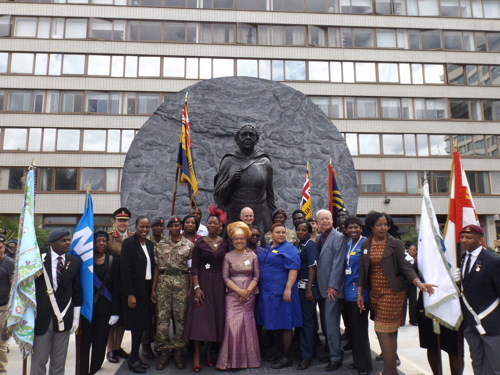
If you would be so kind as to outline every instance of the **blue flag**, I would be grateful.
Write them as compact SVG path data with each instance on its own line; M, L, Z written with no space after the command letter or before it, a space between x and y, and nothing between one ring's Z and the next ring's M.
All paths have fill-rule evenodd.
M94 226L93 205L91 196L89 192L86 192L84 213L79 223L78 224L71 243L69 254L77 256L81 259L80 277L82 288L82 304L81 313L90 323L92 318L93 304L93 245L94 235L93 230Z
M35 176L34 168L30 168L27 173L26 178L24 200L19 223L20 230L18 251L16 253L16 262L8 310L8 315L6 325L8 330L13 333L15 341L19 344L21 352L24 359L31 354L34 337L34 327L36 311L36 295L34 279L42 273L42 262L37 241L34 222Z

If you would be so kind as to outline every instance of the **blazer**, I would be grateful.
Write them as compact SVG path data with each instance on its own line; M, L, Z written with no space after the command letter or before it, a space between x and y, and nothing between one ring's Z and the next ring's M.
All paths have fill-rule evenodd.
M343 299L344 279L344 261L345 255L346 237L334 228L333 227L318 255L317 272L317 282L322 298L327 298L326 292L328 287L334 288L339 293L339 297ZM319 243L320 239L324 235L323 233L317 238L316 243Z
M466 282L462 279L463 294L476 314L479 314L488 308L496 299L500 297L500 257L483 248L471 268L470 274L466 277ZM480 321L488 336L496 336L500 335L500 305ZM476 323L473 317L461 299L462 311L464 315L464 327L470 326L476 332ZM464 261L465 253L462 258L462 262Z
M139 239L135 233L134 235L124 240L121 251L120 268L120 274L122 293L124 297L128 297L129 295L144 296L146 288L146 281L145 279L147 263L147 259L141 246ZM155 265L154 254L154 244L146 238L145 241L151 264L151 274L153 274Z
M406 289L406 281L411 282L418 276L410 262L405 259L405 249L403 243L399 240L388 234L387 242L380 262L385 276L387 279L392 290L398 293ZM364 288L369 288L370 248L373 236L371 236L361 244L361 256L358 277L358 285Z
M73 322L73 306L82 306L81 285L79 275L81 261L77 256L65 254L65 263L55 296L58 305L61 313L71 299L71 304L63 319L64 323L64 331L71 329ZM59 332L57 320L48 296L46 292L47 287L43 273L35 279L36 294L37 312L35 322L35 335L42 335L46 333L49 327L50 321L52 319L53 330ZM46 251L45 259L43 264L49 276L51 283L50 288L52 288L52 275L51 252L50 247Z

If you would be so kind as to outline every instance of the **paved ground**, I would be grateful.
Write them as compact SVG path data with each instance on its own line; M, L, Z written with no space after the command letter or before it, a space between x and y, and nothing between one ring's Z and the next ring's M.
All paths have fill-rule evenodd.
M418 330L416 326L407 325L400 328L398 335L398 353L402 363L398 369L400 374L409 375L433 375L426 360L426 351L418 346ZM269 368L269 363L264 362L262 368L247 370L229 371L230 373L247 374L290 374L317 375L321 374L325 375L324 365L315 360L310 368L304 371L298 371L295 367L297 363L292 367L279 370L273 370ZM16 343L11 339L8 369L8 374L22 374L22 359ZM98 375L118 375L131 373L123 360L120 364L112 364L106 361ZM150 361L151 368L147 373L153 374L157 373L170 374L191 374L190 366L183 370L177 370L171 362L162 373L154 369L157 360ZM341 369L331 373L333 375L354 375L358 373L354 370L350 370L346 367L352 363L351 352L347 352ZM75 342L72 338L68 352L66 374L74 374L75 353ZM370 330L370 341L373 358L381 351L371 323ZM468 353L468 347L465 348L466 356L465 360L466 364L464 375L473 374ZM373 361L373 370L375 374L382 371L383 362ZM223 373L215 369L204 366L201 373L208 374ZM130 346L130 336L127 332L122 346L128 350ZM317 358L321 357L325 354L319 348ZM443 361L445 365L448 361L446 353L444 352ZM444 365L444 374L449 375L449 369Z

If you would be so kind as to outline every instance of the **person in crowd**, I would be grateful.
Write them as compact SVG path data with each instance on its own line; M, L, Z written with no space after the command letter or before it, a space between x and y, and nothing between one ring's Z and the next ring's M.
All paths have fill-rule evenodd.
M407 283L406 295L403 308L402 325L405 325L406 319L406 312L408 309L409 321L410 325L417 326L417 290L412 283ZM412 265L418 274L417 267L417 249L416 245L412 244L408 248L407 253L407 259Z
M252 226L254 219L254 214L253 210L249 207L245 207L241 210L240 215L240 217L241 221L242 221L250 227Z
M125 329L131 331L132 342L130 355L128 359L128 366L131 371L137 373L145 373L149 365L141 361L139 354L139 349L143 332L147 325L150 319L151 307L150 299L152 287L152 277L155 266L154 253L154 244L146 238L150 230L150 220L144 216L138 216L135 223L135 227L136 233L131 237L127 238L123 241L120 264L122 293L124 301L124 317Z
M301 305L303 324L299 334L300 354L301 360L297 367L298 370L305 370L310 366L315 353L316 345L316 326L317 322L316 313L317 300L321 298L316 281L316 269L318 253L318 249L316 243L309 238L312 231L312 225L308 222L304 221L296 224L296 230L299 241L298 247L300 255L301 266L298 275L298 286Z
M227 254L224 259L222 273L224 282L228 290L226 295L225 308L225 315L226 319L222 344L219 349L217 364L217 368L222 370L246 368L256 368L261 366L259 344L254 315L255 296L259 279L260 270L257 255L245 247L252 234L248 225L241 221L228 224L227 232L233 243L234 250Z
M142 353L145 359L154 359L154 353L152 349L151 344L154 340L156 335L157 319L157 314L150 314L150 321L148 321L144 330L143 335L141 340L142 348ZM153 242L155 251L161 241L167 239L164 235L165 225L165 220L161 217L155 217L151 222L151 234L146 238L152 242Z
M4 330L8 314L9 295L11 290L12 278L14 272L15 264L14 260L6 255L5 237L0 236L0 333ZM8 354L8 337L3 337L3 333L0 337L0 374L7 374Z
M15 259L16 253L17 251L18 241L14 239L11 239L5 242L6 247L5 248L5 254L12 259Z
M204 236L198 234L198 231L200 224L198 220L195 216L191 215L186 215L182 221L183 230L182 235L185 238L189 240L194 244L198 239L203 237Z
M210 204L207 222L208 235L197 241L193 250L191 271L192 281L192 288L188 297L188 304L184 336L188 340L194 340L194 347L192 371L201 372L200 355L200 341L208 342L206 350L206 363L210 368L215 365L211 350L211 343L222 341L224 330L225 314L224 309L225 287L222 275L222 264L228 248L228 242L218 235L222 224L226 221L226 214Z
M108 253L118 259L120 258L123 241L127 238L133 236L133 232L128 231L129 221L132 213L125 207L120 207L112 214L114 230L108 234ZM128 355L121 346L125 330L123 319L121 319L113 325L109 331L109 334L107 346L107 360L111 363L118 363L120 358L127 359ZM121 300L124 297L120 297Z
M70 335L77 330L79 325L82 300L79 274L81 261L77 256L67 254L70 247L70 231L66 228L59 228L50 232L47 239L50 245L42 255L43 263L43 274L35 278L37 313L35 321L35 327L30 375L45 375L47 363L50 357L49 374L64 374L66 358Z
M343 223L343 219L344 221L349 215L349 214L348 210L344 207L343 207L336 212L335 211L334 222L334 223L336 230L342 233L344 233L344 232L341 227Z
M189 286L189 266L192 255L193 243L181 235L182 223L178 216L171 216L167 223L169 237L162 239L155 249L155 267L153 275L152 302L156 304L157 317L156 344L156 350L161 353L155 369L162 370L167 366L171 349L173 351L176 368L181 369L185 368L185 362L183 356L183 350L185 343L183 336ZM172 319L175 326L173 339L169 336L170 319Z
M500 294L500 257L490 252L483 246L484 240L484 230L478 225L466 225L460 232L460 248L465 252L462 258L461 271L461 284L462 294L461 303L464 316L463 326L463 334L469 346L473 370L475 375L494 374L500 374L500 358L498 354L498 349L500 345L500 308L499 304Z
M343 298L344 278L344 266L346 237L342 234L333 228L333 219L330 211L323 209L318 211L316 215L321 232L317 239L317 245L319 250L317 270L317 280L322 299L320 306L323 316L324 325L322 325L326 330L326 335L328 344L329 356L324 359L328 363L324 370L329 371L334 371L338 369L342 366L343 356L343 351L341 345L340 318L341 312L341 298Z
M305 218L306 216L304 212L302 210L298 209L299 210L295 210L292 214L292 222L295 229L296 229L297 225L302 222L306 220Z
M405 258L404 246L402 242L388 234L389 228L388 224L391 219L388 214L372 211L366 215L365 224L373 233L361 246L361 257L359 267L357 302L359 309L366 310L363 294L365 288L370 288L370 295L371 309L374 313L375 329L382 351L384 362L384 375L397 375L397 331L400 325L400 318L405 296L406 280L411 282L421 290L433 294L435 285L422 283L412 266Z
M315 243L319 234L319 228L317 220L315 217L310 217L312 218L307 219L307 222L311 224L312 230L310 237Z
M286 240L295 246L297 245L299 241L298 240L295 231L288 228L286 228L285 224L287 219L287 215L285 211L281 209L278 209L273 212L272 218L273 224L280 223L284 226L285 226L286 232ZM265 234L265 243L268 244L272 241L272 236L271 231L270 231Z
M120 267L119 260L115 258L107 253L108 235L105 231L96 231L94 234L94 252L93 256L94 288L94 300L92 312L92 319L90 323L84 316L81 317L80 368L80 374L88 374L93 375L100 369L104 360L106 352L106 345L110 326L118 321L121 304L119 290L119 278ZM92 348L92 354L89 353Z
M260 272L260 292L256 318L257 324L262 326L267 330L276 331L276 341L280 350L270 357L272 369L279 369L292 366L293 362L291 355L291 350L293 338L293 328L302 326L301 308L297 284L297 277L300 266L300 256L296 247L286 240L286 229L283 223L279 222L272 225L271 230L271 240L264 251L259 256Z
M260 246L259 245L261 234L260 228L257 226L252 226L250 227L251 233L251 235L248 240L247 245L248 249L251 250L258 256L261 254L264 249Z
M360 310L357 304L358 280L359 263L361 256L361 246L366 238L361 235L363 223L357 216L348 216L344 223L348 237L348 241L346 245L345 258L344 305L346 323L350 328L347 333L348 345L352 348L353 362L348 368L358 369L358 375L368 375L372 369L371 354L368 333L369 290L366 288L363 292L363 299L366 310Z
M202 216L203 214L201 209L197 207L195 208L191 208L189 215L194 216L200 224L197 230L197 234L203 237L208 235L208 231L206 226L202 224Z

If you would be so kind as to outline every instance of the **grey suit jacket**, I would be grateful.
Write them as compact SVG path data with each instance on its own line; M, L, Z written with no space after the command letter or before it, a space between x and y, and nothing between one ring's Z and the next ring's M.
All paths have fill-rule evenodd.
M344 264L346 244L346 237L342 234L333 228L326 240L319 254L317 268L317 280L321 295L323 298L327 298L326 292L328 287L336 289L340 298L343 298L344 276L345 272L344 268ZM317 244L321 238L324 234L321 234L317 240Z

